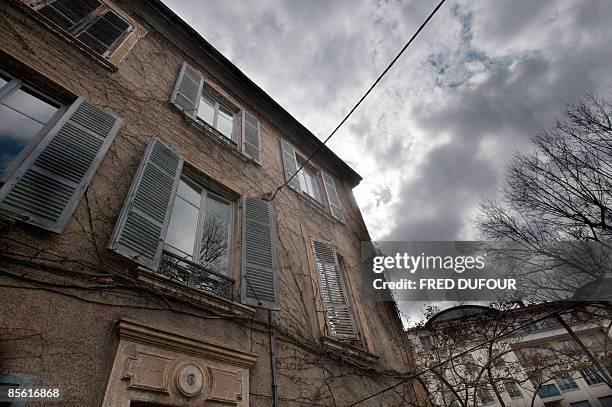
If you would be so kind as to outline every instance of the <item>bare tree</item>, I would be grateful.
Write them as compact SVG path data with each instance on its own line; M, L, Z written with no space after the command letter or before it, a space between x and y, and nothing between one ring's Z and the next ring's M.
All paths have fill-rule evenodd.
M476 223L484 238L496 242L504 242L503 248L498 246L492 250L498 263L519 279L525 279L523 286L534 288L531 294L546 295L542 300L551 300L570 296L586 283L596 281L603 282L611 277L612 201L612 104L608 100L589 93L576 103L568 105L562 116L553 126L534 137L532 151L515 153L509 165L502 195L482 202Z

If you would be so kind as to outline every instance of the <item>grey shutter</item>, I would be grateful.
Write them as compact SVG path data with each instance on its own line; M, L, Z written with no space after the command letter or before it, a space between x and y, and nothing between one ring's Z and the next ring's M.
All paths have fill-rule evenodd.
M197 117L197 112L201 97L203 85L203 75L184 61L176 83L170 101L188 116L194 119Z
M264 308L278 309L277 281L276 268L276 247L274 233L274 215L272 203L255 198L245 197L243 201L242 282L241 286L242 302L251 305Z
M333 177L322 171L321 172L324 186L330 208L331 213L335 218L343 223L346 221L343 214L342 208Z
M289 180L292 175L297 171L298 167L296 155L294 147L283 139L281 139L281 149L282 159L284 170L285 180ZM293 188L299 191L299 183L297 177L294 177L289 183L288 185Z
M23 390L26 389L34 389L37 381L37 379L35 376L23 375L18 375L0 374L0 386L3 390L3 397L0 397L0 401L4 401L8 398L6 393L10 388ZM26 407L28 403L28 398L20 398L15 400L10 401L9 405L12 407Z
M243 110L242 121L242 130L243 150L252 156L256 162L260 164L262 163L261 156L261 146L260 123L255 117L248 112Z
M56 0L54 1L45 3L38 11L42 15L55 24L65 30L69 31L82 21L101 5L98 0ZM33 6L37 4L41 2L34 2Z
M61 233L72 214L117 133L122 122L120 118L103 110L79 97L69 108L0 189L0 209L8 215L53 232Z
M76 36L81 42L98 54L105 56L107 52L112 51L120 40L124 39L126 34L130 31L132 27L118 15L112 11L108 10L104 14L100 16Z
M353 317L343 279L334 247L331 245L323 242L313 241L313 249L316 261L315 265L321 293L322 300L325 308L325 313L328 326L328 335L344 339L359 337Z
M146 267L156 270L159 266L162 254L163 246L184 160L157 138L153 137L144 154L109 243L109 248L124 256L129 258Z

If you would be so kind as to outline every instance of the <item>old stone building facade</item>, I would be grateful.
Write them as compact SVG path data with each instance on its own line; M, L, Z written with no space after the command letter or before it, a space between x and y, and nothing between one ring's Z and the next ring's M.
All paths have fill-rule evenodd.
M346 406L399 382L414 369L394 304L371 301L357 272L362 241L370 239L351 189L362 180L355 172L160 1L60 0L13 0L0 4L0 384L8 388L58 388L61 400L34 398L0 402L4 405L127 406ZM425 405L415 384L409 382L359 404L363 406ZM271 193L292 176L298 167L319 148L320 152L271 200Z

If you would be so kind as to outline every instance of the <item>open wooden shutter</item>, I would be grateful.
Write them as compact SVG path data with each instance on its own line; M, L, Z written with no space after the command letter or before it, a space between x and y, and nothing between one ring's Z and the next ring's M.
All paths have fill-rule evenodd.
M321 173L331 213L336 219L343 223L346 221L343 214L342 208L333 177L322 171Z
M255 198L245 197L243 201L242 282L241 286L242 302L251 305L264 308L278 309L277 281L276 268L276 249L274 229L274 215L272 203Z
M296 155L294 147L289 143L282 139L281 140L281 149L282 159L284 170L285 180L289 180L292 175L297 171L298 167ZM289 183L288 185L293 188L299 191L299 182L296 176Z
M62 232L121 126L122 119L101 109L95 105L79 97L69 108L0 189L0 209L8 215L28 223L56 233Z
M328 326L328 334L331 336L346 339L357 338L358 335L346 290L334 247L331 245L323 242L313 241L313 249L316 263L315 265L322 299L325 309L325 313Z
M100 1L96 0L53 0L55 1L45 2L39 7L40 1L28 1L30 7L38 8L39 13L55 24L65 30L70 31L75 27L100 6Z
M194 119L197 117L197 113L201 97L203 85L203 75L184 61L177 79L170 101L188 116Z
M253 157L256 162L260 164L262 163L261 154L261 146L260 123L255 117L248 112L243 110L242 121L242 132L243 150Z
M129 24L113 11L107 10L92 23L76 36L81 42L98 54L104 56L108 52L113 50L117 42L125 38L125 36L132 28Z
M162 254L163 246L184 160L157 138L153 137L145 152L117 222L109 244L110 249L137 262L146 267L156 270L159 266Z

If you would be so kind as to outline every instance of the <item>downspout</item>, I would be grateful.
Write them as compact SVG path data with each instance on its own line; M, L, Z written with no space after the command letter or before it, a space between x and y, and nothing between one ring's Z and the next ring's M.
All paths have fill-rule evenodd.
M269 321L268 325L269 329L269 338L270 354L271 376L271 391L272 407L278 407L277 377L276 366L276 355L275 336L273 323L272 316L272 310L269 310Z

